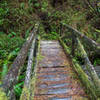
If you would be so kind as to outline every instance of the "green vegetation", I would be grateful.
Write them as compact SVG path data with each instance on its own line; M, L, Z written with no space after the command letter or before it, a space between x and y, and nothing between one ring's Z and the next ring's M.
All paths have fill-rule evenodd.
M68 47L67 49L69 54L71 53L71 43L72 45L70 32L64 27L63 26L61 30L61 23L70 25L74 28L81 32L88 37L94 40L98 43L100 43L100 2L97 1L99 0L76 0L78 1L72 0L56 0L56 3L55 0L8 0L1 0L0 3L0 81L2 81L6 75L9 70L11 65L19 52L21 48L23 43L24 43L32 29L37 21L40 21L39 34L40 35L42 39L53 40L57 40L58 38L58 34L62 34L62 38L64 42ZM23 70L20 71L20 74L18 78L18 81L14 87L15 95L16 93L16 98L19 99L20 95L21 95L25 77L26 66L25 64ZM100 53L94 53L94 50L90 49L89 46L84 43L83 44L92 63L95 67L98 66L100 67ZM75 48L76 54L76 56L74 57L79 64L84 64L84 62L82 58L81 57L80 53L81 52L76 49Z

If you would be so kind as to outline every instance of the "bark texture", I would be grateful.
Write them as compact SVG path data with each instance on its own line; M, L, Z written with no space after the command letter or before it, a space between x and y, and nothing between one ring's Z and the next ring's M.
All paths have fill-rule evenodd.
M32 43L31 50L30 48L30 53L28 61L27 69L26 73L25 82L24 84L28 87L29 87L29 84L31 76L32 68L34 55L34 52L36 39L34 39Z
M96 87L94 85L92 81L90 81L88 77L81 67L74 58L73 60L72 58L72 66L78 75L80 79L80 80L85 88L87 93L88 93L89 96L91 100L99 100L100 99L98 95L99 94ZM67 46L66 45L59 36L59 40L64 49L64 50L67 55L69 51Z
M34 38L37 32L39 25L39 23L36 23L34 28L26 42L24 43L18 55L15 59L11 67L11 68L3 81L3 86L4 90L8 95L8 91L11 91L12 90L14 85L15 85L17 81L17 77L20 69L24 63L26 59L28 53L28 49L29 49Z
M90 74L90 76L92 80L94 83L94 84L98 89L100 92L100 80L93 66L88 57L86 52L85 51L83 46L78 38L77 39L78 43L80 51L81 51L82 56L84 59L86 66L87 69Z
M72 34L76 35L78 37L82 40L88 45L92 48L97 48L95 49L96 51L100 50L100 44L97 43L93 40L89 38L77 30L72 27L68 25L64 24L64 26L72 32ZM100 53L99 51L98 53Z

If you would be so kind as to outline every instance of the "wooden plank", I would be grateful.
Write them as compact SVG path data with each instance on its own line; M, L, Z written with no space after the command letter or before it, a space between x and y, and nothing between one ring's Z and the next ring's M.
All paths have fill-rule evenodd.
M57 97L57 100L68 100L75 100L71 98L74 98L76 95L77 99L78 100L79 98L83 98L80 100L84 100L88 98L86 97L85 99L86 94L85 94L83 89L80 85L80 84L77 80L72 78L73 77L72 75L73 71L72 73L69 62L66 60L68 59L65 54L63 50L61 48L60 44L56 41L52 42L54 41L48 42L48 40L46 45L46 41L42 41L40 44L40 55L42 58L38 61L36 71L36 80L34 92L34 96L33 100L56 100ZM59 49L53 48L49 49L49 45L51 47L60 47ZM44 45L47 46L46 49L45 53L44 51ZM55 45L56 44L58 45Z

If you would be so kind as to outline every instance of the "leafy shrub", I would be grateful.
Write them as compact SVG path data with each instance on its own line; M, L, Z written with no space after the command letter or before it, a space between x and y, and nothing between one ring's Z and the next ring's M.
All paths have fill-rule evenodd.
M0 72L1 70L0 74L0 78L2 78L2 80L5 76L7 72L10 67L9 68L9 64L11 64L16 56L17 56L18 52L20 49L24 41L25 40L19 37L12 37L14 38L9 37L9 34L8 36L4 34L1 34L0 37L0 70L1 68Z
M96 58L94 61L94 66L95 66L99 65L100 67L100 58Z
M2 60L6 58L9 54L11 52L21 47L24 41L25 40L19 37L15 37L11 38L8 36L4 34L3 34L1 35L0 36L0 60Z
M46 33L42 35L42 38L48 40L57 40L57 33L56 32L53 32L49 33L48 34Z

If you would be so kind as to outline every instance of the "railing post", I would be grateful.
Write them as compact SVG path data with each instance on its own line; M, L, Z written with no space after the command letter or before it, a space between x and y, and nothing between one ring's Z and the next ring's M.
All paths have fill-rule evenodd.
M74 51L75 53L75 44L74 37L72 37L72 49L71 53L73 57L75 55Z
M75 37L76 39L75 33L72 32L72 51L71 52L72 56L75 56L75 46L76 42Z
M59 29L59 33L61 37L62 34L62 24L60 24Z

